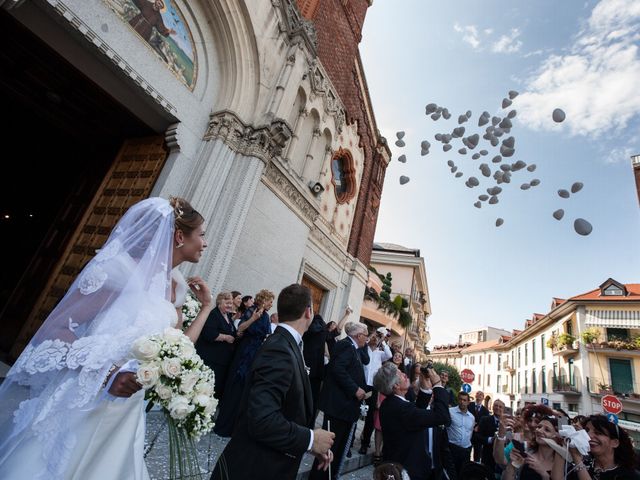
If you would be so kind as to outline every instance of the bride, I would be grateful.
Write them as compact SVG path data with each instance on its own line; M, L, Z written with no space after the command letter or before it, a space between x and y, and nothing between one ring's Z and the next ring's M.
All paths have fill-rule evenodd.
M184 199L149 198L132 206L117 224L104 246L82 271L10 370L0 390L0 479L149 479L143 456L145 429L144 392L136 381L136 365L130 353L131 344L140 337L161 333L166 327L175 327L180 319L180 309L189 285L203 307L186 333L193 341L197 338L212 307L209 289L203 280L196 277L186 282L176 267L183 262L198 262L206 245L202 216Z

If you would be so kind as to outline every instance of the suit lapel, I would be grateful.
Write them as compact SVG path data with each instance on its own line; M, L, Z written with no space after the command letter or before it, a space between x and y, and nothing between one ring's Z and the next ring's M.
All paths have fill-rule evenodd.
M304 391L304 398L307 423L310 424L313 416L313 405L312 396L309 378L305 366L301 350L300 349L292 335L284 328L278 327L274 333L280 332L280 333L287 341L292 349L297 360L298 368L300 372Z

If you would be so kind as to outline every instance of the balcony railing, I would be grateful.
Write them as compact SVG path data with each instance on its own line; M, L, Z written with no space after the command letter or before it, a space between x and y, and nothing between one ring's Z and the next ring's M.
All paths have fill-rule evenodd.
M635 382L616 379L612 380L609 378L604 379L599 377L589 377L587 380L588 391L592 394L602 395L611 394L616 395L618 398L623 399L640 402L640 384Z
M570 378L564 375L560 375L553 378L552 385L552 389L554 393L580 394L581 392L579 387L576 382L576 378Z

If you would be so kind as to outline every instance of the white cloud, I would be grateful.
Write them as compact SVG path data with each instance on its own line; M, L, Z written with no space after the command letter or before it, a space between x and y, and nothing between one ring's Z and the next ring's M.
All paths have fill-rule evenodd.
M518 52L522 46L522 42L516 38L520 36L520 32L518 28L513 28L509 35L502 35L497 41L492 44L491 49L494 53L505 53L509 54Z
M462 26L455 22L454 26L454 30L459 33L463 34L462 38L464 42L468 43L473 49L478 49L480 45L480 41L477 26L473 25Z
M568 114L564 125L572 135L598 136L606 132L616 132L625 128L634 116L640 112L640 59L638 42L640 38L640 3L636 0L601 0L594 8L585 27L576 37L565 55L551 55L544 60L537 71L527 82L527 89L518 99L519 119L533 129L552 129L561 127L551 121L551 112L556 108L561 108Z
M615 148L608 153L605 159L606 163L612 164L617 163L627 163L630 161L630 157L637 154L638 150L630 146L622 146L624 147Z

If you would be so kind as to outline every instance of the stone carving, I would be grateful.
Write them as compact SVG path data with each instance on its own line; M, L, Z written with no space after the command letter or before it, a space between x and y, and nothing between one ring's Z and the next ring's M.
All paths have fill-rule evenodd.
M272 0L272 5L280 10L281 14L280 31L287 33L290 43L304 43L313 57L317 56L317 35L313 23L302 16L294 0Z
M245 124L233 111L223 110L218 112L211 114L208 127L203 140L219 138L235 151L244 155L257 157L267 164L275 157L279 157L291 138L293 132L287 122L281 119L276 119L269 125L264 125L257 127Z
M319 207L315 205L301 193L294 183L286 176L274 162L270 162L267 166L263 175L263 181L273 192L287 204L290 205L293 211L298 213L309 225L313 224L319 215Z
M104 55L107 57L128 76L128 77L165 110L175 116L178 115L177 109L172 105L155 89L147 83L143 76L136 71L106 42L101 38L71 10L59 0L46 0L49 5L62 17L67 20L72 27L79 32Z
M344 248L340 248L329 236L316 226L311 229L311 237L328 253L340 264L345 264L349 260L348 256L345 252Z
M309 67L308 75L313 94L322 97L324 102L324 107L327 112L335 118L335 122L338 133L340 133L345 123L345 111L342 102L336 92L336 91L322 65L319 61L314 60Z

